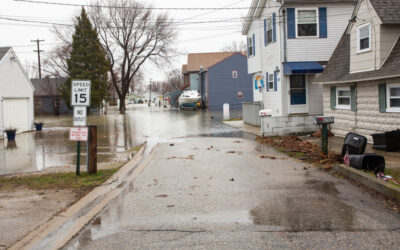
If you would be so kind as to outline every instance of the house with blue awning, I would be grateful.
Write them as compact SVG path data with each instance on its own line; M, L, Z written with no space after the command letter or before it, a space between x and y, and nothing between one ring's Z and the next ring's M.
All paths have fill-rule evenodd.
M314 116L323 114L323 90L321 85L315 84L315 78L324 71L324 67L331 56L343 33L354 10L357 0L253 0L242 29L242 35L247 37L248 67L248 73L253 75L252 83L253 89L253 101L263 103L267 116L261 117L262 135L278 135L301 132L309 132L318 129L313 123Z

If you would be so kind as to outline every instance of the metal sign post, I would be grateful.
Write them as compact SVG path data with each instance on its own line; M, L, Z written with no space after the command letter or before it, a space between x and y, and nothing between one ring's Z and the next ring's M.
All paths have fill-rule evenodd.
M90 107L91 84L91 80L73 80L71 83L71 104L74 108L73 125L74 127L70 129L70 141L77 141L77 156L76 175L80 175L80 157L81 141L88 141L88 128L86 127L87 123L87 108Z

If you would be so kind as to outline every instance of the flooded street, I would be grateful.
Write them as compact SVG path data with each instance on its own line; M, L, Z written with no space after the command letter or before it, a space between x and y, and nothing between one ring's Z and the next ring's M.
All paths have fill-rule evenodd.
M142 144L147 141L150 149L154 144L173 138L189 136L232 136L243 137L243 132L221 123L222 111L187 111L181 112L155 106L150 108L146 105L131 105L125 115L120 115L116 109L105 116L88 116L88 124L97 125L98 131L98 160L99 166L111 163L129 160L132 156L129 151L133 148ZM10 143L6 139L0 140L0 175L40 171L52 168L73 168L76 163L76 143L68 140L68 130L72 123L72 117L68 116L58 117L36 117L36 120L44 122L44 128L42 132L30 132L17 135L15 143ZM86 147L83 142L82 159L81 164L86 164ZM241 117L241 111L232 111L231 117Z

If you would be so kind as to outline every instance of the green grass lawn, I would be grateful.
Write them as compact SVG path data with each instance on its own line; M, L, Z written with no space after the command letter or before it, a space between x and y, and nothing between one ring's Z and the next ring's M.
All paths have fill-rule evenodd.
M98 170L97 174L91 175L86 174L88 173L81 173L80 177L73 173L55 173L39 175L28 176L18 177L0 177L0 190L12 190L15 188L19 188L23 187L35 190L58 189L86 190L90 190L102 184L116 172L118 171L118 168L114 169Z

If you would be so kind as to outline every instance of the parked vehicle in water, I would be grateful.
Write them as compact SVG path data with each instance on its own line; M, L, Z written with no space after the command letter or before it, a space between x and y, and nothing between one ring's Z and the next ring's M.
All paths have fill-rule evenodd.
M184 90L181 95L180 95L178 100L180 109L181 108L197 108L201 98L200 94L195 90Z

